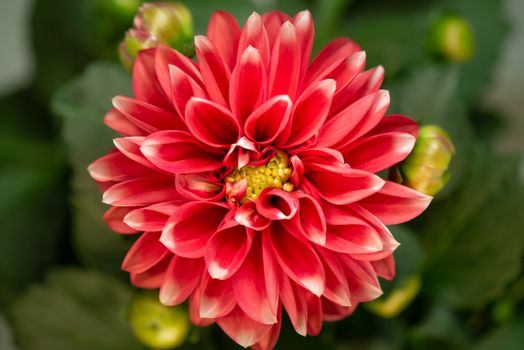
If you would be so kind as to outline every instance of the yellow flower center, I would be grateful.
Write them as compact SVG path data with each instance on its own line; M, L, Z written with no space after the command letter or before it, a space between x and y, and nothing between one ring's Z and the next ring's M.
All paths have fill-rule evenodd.
M277 150L275 156L266 164L258 167L246 166L239 169L235 169L230 175L226 177L226 181L233 184L245 179L247 180L246 194L241 200L242 203L248 199L255 200L259 197L260 193L266 188L278 188L288 192L292 192L294 188L293 184L288 181L292 173L292 168L289 164L288 155L284 152L280 150Z

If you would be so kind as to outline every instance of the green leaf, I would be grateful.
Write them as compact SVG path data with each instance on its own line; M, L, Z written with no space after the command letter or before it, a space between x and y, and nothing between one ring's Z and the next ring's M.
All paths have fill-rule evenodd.
M471 157L472 167L465 177L468 181L463 184L458 193L444 201L433 205L425 217L421 230L424 234L426 245L429 249L425 284L427 291L453 306L464 308L477 308L497 297L504 289L520 272L520 263L524 250L524 236L521 231L524 224L524 195L522 183L517 178L517 159L502 159L491 156L485 149L478 149Z
M5 350L16 350L16 347L14 346L11 334L11 330L7 322L1 314L0 315L0 349Z
M55 94L52 103L53 111L63 118L63 137L68 149L68 158L73 169L72 184L72 202L74 207L73 218L74 242L75 249L81 260L88 266L114 272L118 271L122 259L129 246L124 238L110 231L102 220L102 215L107 208L101 202L101 194L95 183L90 177L86 169L91 162L103 155L112 147L111 141L116 135L103 124L103 117L111 105L111 98L117 95L131 95L131 80L128 74L118 65L102 62L96 62L89 66L82 75L64 87Z
M480 340L473 350L497 350L501 349L508 350L521 350L524 343L524 320L520 320L515 323L499 327L490 332Z
M26 350L91 350L95 349L114 350L141 350L145 349L134 338L126 319L126 309L133 294L132 290L112 277L95 272L71 268L67 269L56 270L50 273L45 284L32 287L28 292L21 296L12 307L11 312L13 327L17 340L22 348Z

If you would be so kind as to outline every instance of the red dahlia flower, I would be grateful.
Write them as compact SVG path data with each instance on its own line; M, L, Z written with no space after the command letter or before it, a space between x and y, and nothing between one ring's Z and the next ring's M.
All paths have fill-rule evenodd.
M190 316L195 325L205 325L215 322L240 345L269 350L275 345L280 331L282 310L286 311L296 331L302 335L320 333L323 320L337 320L349 315L359 304L376 298L382 293L377 277L391 279L394 275L393 251L399 245L385 225L402 223L417 216L427 207L431 198L401 185L384 180L374 174L403 160L414 146L418 126L410 119L401 115L384 116L389 103L389 93L379 89L383 78L382 66L365 70L365 54L356 43L346 38L333 40L310 62L314 31L311 13L304 11L291 18L283 13L253 14L241 29L232 15L219 11L212 16L206 35L195 37L196 62L165 46L141 51L135 64L133 75L134 98L119 96L113 99L114 108L105 117L106 124L123 136L114 140L116 148L90 165L89 171L104 191L103 202L112 206L104 216L111 229L124 234L142 233L125 258L122 268L130 273L132 284L144 288L160 288L160 300L167 305L176 305L189 298Z

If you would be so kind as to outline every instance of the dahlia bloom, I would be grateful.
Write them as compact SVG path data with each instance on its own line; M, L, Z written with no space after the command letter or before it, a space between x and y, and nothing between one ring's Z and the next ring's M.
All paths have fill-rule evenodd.
M216 322L237 344L258 349L273 349L280 332L282 311L287 313L296 331L303 336L319 334L323 322L341 319L352 313L359 303L373 300L381 294L378 276L389 280L395 275L393 252L398 244L385 225L402 223L419 215L429 205L430 197L375 175L404 159L414 146L418 128L411 119L399 115L385 116L389 103L389 94L380 88L383 77L383 67L365 70L365 54L355 42L345 38L333 40L310 62L314 31L311 14L306 10L292 17L280 12L251 15L242 29L231 14L217 11L211 18L206 36L195 36L196 62L165 46L143 50L138 55L133 74L134 98L117 96L104 122L122 136L113 140L116 148L89 166L89 172L103 190L103 202L111 206L104 219L115 232L140 235L125 258L122 268L130 273L132 284L142 288L160 288L159 296L162 303L175 306L189 299L190 320L198 326Z

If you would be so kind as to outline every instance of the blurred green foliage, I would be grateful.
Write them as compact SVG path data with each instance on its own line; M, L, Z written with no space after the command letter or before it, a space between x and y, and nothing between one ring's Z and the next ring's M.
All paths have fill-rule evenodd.
M231 11L242 24L253 10L264 11L279 8L292 13L305 8L312 9L316 24L316 51L336 36L350 36L367 51L368 66L382 64L386 70L385 87L391 90L392 104L389 112L410 115L421 123L435 123L447 129L458 151L451 165L452 180L422 217L409 225L391 227L402 245L397 252L398 279L391 283L384 283L385 299L411 277L420 275L423 287L415 299L397 318L384 320L363 307L347 320L325 326L319 338L302 338L294 333L286 319L278 349L473 349L478 350L521 349L524 342L524 277L522 266L524 251L524 190L518 170L522 155L500 156L495 152L494 133L504 133L505 126L480 104L485 87L493 78L493 69L508 31L503 0L446 0L442 1L330 0L254 1L242 0L184 1L192 11L197 35L204 33L210 13L218 9ZM143 349L133 337L125 318L125 308L134 292L118 268L130 241L108 230L100 218L106 208L100 203L100 193L85 171L86 165L109 150L112 132L102 125L102 117L116 94L130 94L130 77L116 62L116 45L130 25L139 0L118 1L116 8L101 0L34 0L30 24L35 61L35 78L24 88L0 97L0 221L3 225L0 235L0 348L8 350L83 349ZM428 49L428 30L437 18L448 11L459 14L471 23L476 40L474 57L470 62L458 65L435 59ZM214 327L194 331L184 349L231 349L235 345Z

